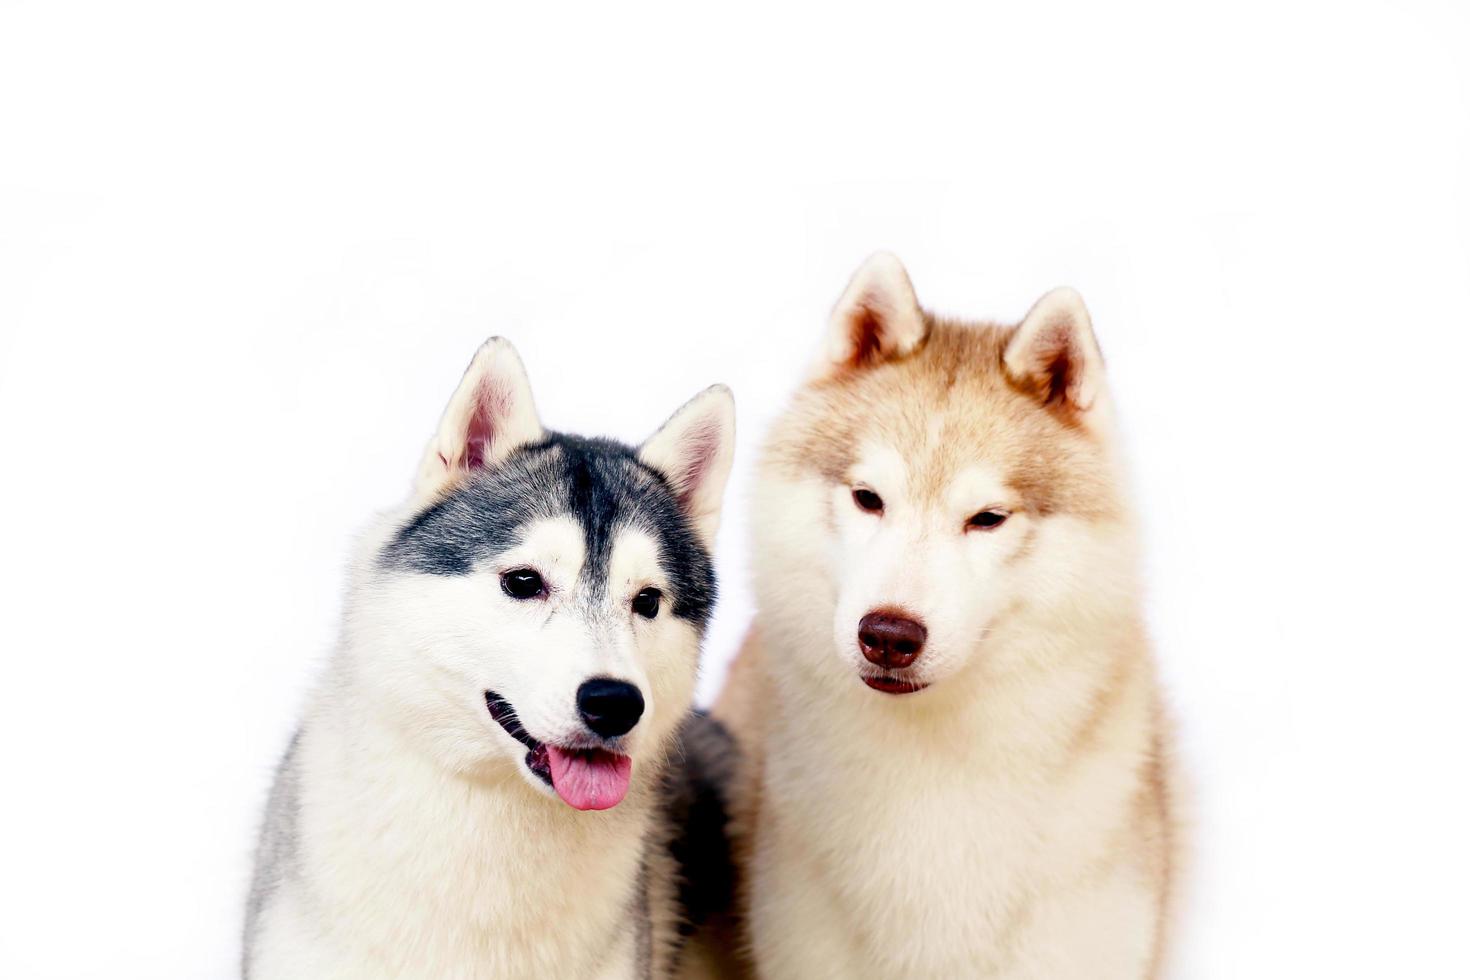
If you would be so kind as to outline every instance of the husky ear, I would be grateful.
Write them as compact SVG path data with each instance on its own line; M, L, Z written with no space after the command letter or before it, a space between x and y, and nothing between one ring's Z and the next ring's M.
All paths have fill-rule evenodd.
M712 547L719 524L722 499L733 460L735 427L734 401L730 389L723 385L715 385L702 392L682 407L638 449L639 460L666 476L676 495L681 509L694 525L706 547Z
M478 349L444 412L437 432L426 449L416 480L415 493L420 499L432 499L473 471L497 465L513 448L540 440L545 435L535 409L527 376L519 356L507 340L493 337Z
M1011 380L1046 405L1074 418L1079 418L1094 407L1102 390L1102 360L1092 329L1089 315L1080 295L1069 287L1059 287L1047 293L1032 308L1009 341L1004 354L1004 367Z
M896 256L886 252L879 252L870 257L856 272L831 313L824 348L812 375L817 378L828 377L845 370L857 369L911 353L924 340L928 327L905 269Z

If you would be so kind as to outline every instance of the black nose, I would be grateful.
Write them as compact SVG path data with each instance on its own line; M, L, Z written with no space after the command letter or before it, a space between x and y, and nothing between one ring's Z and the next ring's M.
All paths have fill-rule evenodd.
M909 666L919 655L927 637L927 630L922 624L899 614L883 611L874 611L863 617L859 625L859 643L865 657L871 662L884 667L897 669Z
M603 678L594 678L583 683L578 689L577 702L580 713L586 725L599 736L610 738L625 734L637 724L644 710L644 700L638 688L626 682Z

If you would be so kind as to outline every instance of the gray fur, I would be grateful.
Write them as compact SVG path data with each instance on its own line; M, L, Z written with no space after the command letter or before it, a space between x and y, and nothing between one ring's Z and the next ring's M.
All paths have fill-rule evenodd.
M648 857L646 852L640 865L634 898L634 907L631 912L634 918L636 955L635 966L636 975L643 980L653 980L653 945L652 912L650 905L649 872Z
M567 515L576 519L583 529L588 553L582 576L592 597L605 592L612 544L619 528L632 527L645 531L659 543L661 567L672 582L671 612L704 627L716 598L713 564L663 474L641 462L632 448L610 440L551 434L545 441L517 449L492 469L480 471L441 500L429 506L402 526L380 553L382 564L425 574L462 575L518 542L525 527L535 520Z
M680 880L678 894L682 914L680 932L686 937L710 919L733 911L736 872L729 834L731 786L738 761L738 746L723 725L703 712L693 712L682 727L679 740L681 754L666 777L666 807L674 835L669 846L679 868Z
M294 874L297 855L297 829L299 809L299 776L295 763L297 750L301 735L299 730L292 738L276 770L256 851L255 871L247 903L242 956L242 977L248 980L250 973L250 955L264 907L283 881Z

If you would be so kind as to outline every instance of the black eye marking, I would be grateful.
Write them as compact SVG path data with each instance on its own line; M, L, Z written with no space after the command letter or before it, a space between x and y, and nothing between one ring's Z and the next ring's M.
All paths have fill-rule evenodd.
M545 597L548 591L540 574L531 569L521 568L504 572L500 578L503 591L512 598L522 600Z
M989 509L977 513L968 519L965 530L992 531L1005 523L1009 516L1007 512L995 509Z
M651 620L657 616L662 598L662 593L658 588L648 587L640 591L634 598L632 602L632 608L635 613Z
M852 489L852 497L856 505L862 510L869 513L882 514L884 507L883 499L870 489L861 487Z

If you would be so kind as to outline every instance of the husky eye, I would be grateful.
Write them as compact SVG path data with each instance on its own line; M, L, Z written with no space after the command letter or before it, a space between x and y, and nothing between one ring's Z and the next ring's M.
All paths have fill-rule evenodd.
M655 618L659 610L662 593L656 588L650 587L642 590L635 596L632 602L632 608L635 613L649 619Z
M544 581L536 571L522 568L508 571L501 575L502 590L509 596L518 600L525 600L544 596L546 592Z
M991 509L976 513L967 521L966 530L976 530L987 531L996 529L1008 519L1009 515L1006 511Z
M883 499L870 489L860 487L852 490L852 497L855 503L861 510L871 513L881 514L884 507Z

